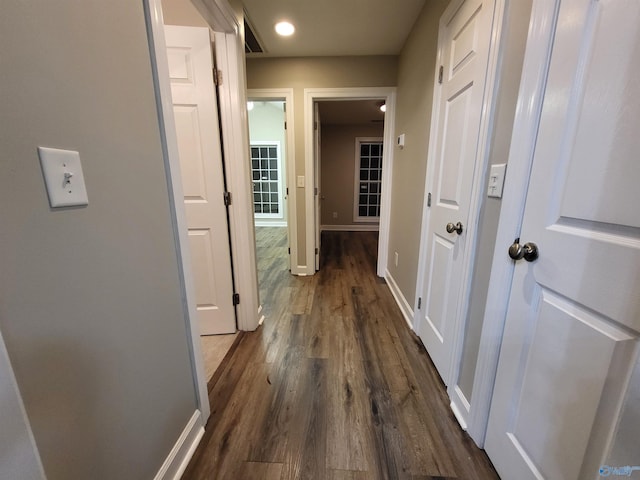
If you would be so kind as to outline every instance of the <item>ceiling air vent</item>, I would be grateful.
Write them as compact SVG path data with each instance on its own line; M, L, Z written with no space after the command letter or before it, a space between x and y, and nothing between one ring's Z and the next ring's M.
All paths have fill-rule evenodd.
M263 53L264 51L249 21L245 11L244 19L245 41L245 53Z

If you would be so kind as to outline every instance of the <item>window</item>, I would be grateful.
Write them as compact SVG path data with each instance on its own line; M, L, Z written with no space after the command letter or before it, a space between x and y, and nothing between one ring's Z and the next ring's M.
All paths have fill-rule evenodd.
M280 143L275 141L270 142L251 142L251 158L253 189L253 200L255 217L262 218L283 218L281 179L281 168Z
M382 169L383 143L381 138L356 138L356 154L355 177L354 204L354 222L360 222L379 221L380 209Z

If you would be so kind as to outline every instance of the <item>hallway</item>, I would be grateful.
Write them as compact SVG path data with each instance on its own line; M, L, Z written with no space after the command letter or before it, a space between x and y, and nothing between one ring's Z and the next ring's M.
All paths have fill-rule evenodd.
M444 388L420 341L410 331L384 281L375 275L377 232L324 232L322 247L322 269L313 277L294 277L278 268L263 276L262 295L267 320L257 331L244 334L210 386L211 415L203 438L184 474L183 479L276 479L360 480L391 479L498 479L487 457L459 427L450 409Z

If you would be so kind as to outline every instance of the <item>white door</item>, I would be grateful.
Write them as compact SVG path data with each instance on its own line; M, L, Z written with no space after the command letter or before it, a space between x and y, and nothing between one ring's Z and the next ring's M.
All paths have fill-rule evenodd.
M456 319L462 316L461 291L465 266L466 232L470 210L472 184L478 149L478 142L494 5L493 0L468 0L450 4L440 20L439 42L440 84L436 85L434 95L437 112L431 129L436 129L429 157L432 181L429 188L432 198L431 208L425 214L429 220L426 235L421 239L426 252L423 268L423 289L418 325L418 333L445 383L448 384L452 376L452 353L456 335ZM453 226L460 224L462 228L449 232L446 228L449 223Z
M315 169L314 174L314 202L316 246L315 253L315 270L319 272L320 266L321 232L321 186L321 169L320 165L321 159L321 128L319 108L318 103L314 103L314 165Z
M493 397L485 447L499 474L506 480L546 479L555 480L596 479L609 449L630 374L638 352L638 333L640 329L640 187L640 136L637 131L640 122L640 3L635 0L563 0L560 5L521 232L521 243L532 242L539 247L539 258L531 263L521 260L516 263ZM629 458L630 465L638 465L640 458Z
M212 73L212 53L208 28L165 26L165 30L171 86L188 230L189 243L196 294L196 300L201 334L206 335L236 332L236 325L226 207L224 203L224 186L217 106Z

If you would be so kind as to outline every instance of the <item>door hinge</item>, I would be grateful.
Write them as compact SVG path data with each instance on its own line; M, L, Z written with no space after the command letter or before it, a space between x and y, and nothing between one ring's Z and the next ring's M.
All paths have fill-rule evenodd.
M289 246L288 251L289 256L291 253L291 249Z
M318 128L318 122L316 121L314 121L314 130L317 130Z
M315 254L318 254L319 252L319 250L317 246L315 249Z
M284 128L286 131L287 127L287 123L285 120L284 124Z
M231 206L232 202L231 193L229 192L224 192L223 197L224 195L224 202L225 206Z
M289 190L287 186L286 189L286 195L289 195Z
M317 196L318 194L318 189L316 186L314 189L314 195Z
M222 71L218 70L219 69L214 68L213 71L214 82L216 86L221 86L223 83L223 76Z
M444 69L442 65L439 67L438 82L440 84L444 83L443 82L443 75Z
M233 300L233 305L235 306L239 304L240 304L240 297L239 293L235 293L234 292L232 302Z
M420 296L418 299L418 304L417 308L420 309L421 309L421 302L422 300Z
M427 207L431 207L431 192L428 193L427 202Z

